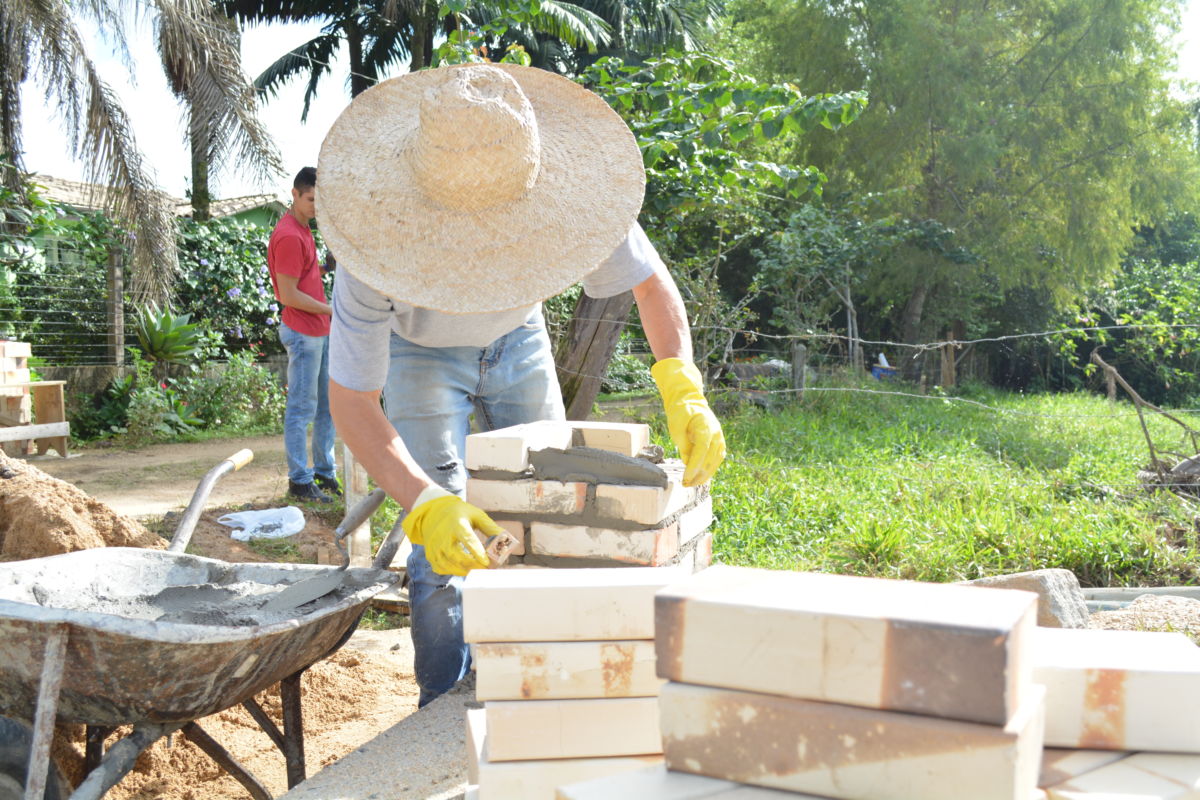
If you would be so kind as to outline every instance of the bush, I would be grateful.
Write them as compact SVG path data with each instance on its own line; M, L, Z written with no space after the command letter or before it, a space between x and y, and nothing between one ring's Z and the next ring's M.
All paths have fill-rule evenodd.
M227 352L236 352L253 347L264 353L282 352L275 330L279 322L279 306L275 300L267 269L266 254L271 231L266 227L231 219L219 219L204 222L188 221L183 223L179 236L181 275L175 287L177 309L197 320L208 320L210 327L221 335Z

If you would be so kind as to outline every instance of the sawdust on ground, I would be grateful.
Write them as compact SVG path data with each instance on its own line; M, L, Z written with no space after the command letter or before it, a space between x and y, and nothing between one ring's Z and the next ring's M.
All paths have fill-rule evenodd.
M411 647L406 628L385 633L396 639L392 647L357 648L358 633L345 648L310 667L302 677L302 708L307 770L309 775L343 757L415 711L418 690L413 677ZM133 518L117 512L68 483L47 474L32 464L0 455L0 557L9 560L34 558L102 546L166 547L166 540ZM248 792L186 738L178 734L154 743L139 758L133 770L105 796L113 800L243 800ZM276 796L287 790L285 760L274 744L242 707L236 706L197 722ZM275 560L230 537L230 528L215 522L226 508L207 509L198 522L188 552L229 561L267 561ZM81 779L85 729L80 725L60 726L55 743L56 760L71 784ZM332 526L317 513L305 508L308 524L303 532L289 539L303 556L332 553ZM281 728L282 724L277 686L256 699ZM130 731L123 727L112 734L109 744Z

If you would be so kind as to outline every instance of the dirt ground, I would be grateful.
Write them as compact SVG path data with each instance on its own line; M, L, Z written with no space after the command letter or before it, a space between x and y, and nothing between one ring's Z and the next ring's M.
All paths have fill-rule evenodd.
M0 558L27 558L95 546L164 547L201 478L212 466L246 446L254 452L254 461L216 483L187 552L234 562L275 560L230 536L231 530L215 519L230 510L288 505L282 439L276 436L200 443L157 445L137 450L91 449L63 460L56 456L0 460ZM406 627L387 631L360 630L342 650L308 669L302 680L306 759L308 775L343 757L415 711L418 691L413 677L411 641ZM111 800L242 800L247 791L178 733L155 744L139 758L136 768L105 796ZM277 797L287 789L283 756L240 705L198 722ZM306 529L289 539L305 562L337 562L332 533L341 512L305 508ZM83 726L62 726L56 745L57 759L68 780L77 779L82 766ZM277 691L260 694L258 701L281 726ZM110 742L128 731L117 730Z

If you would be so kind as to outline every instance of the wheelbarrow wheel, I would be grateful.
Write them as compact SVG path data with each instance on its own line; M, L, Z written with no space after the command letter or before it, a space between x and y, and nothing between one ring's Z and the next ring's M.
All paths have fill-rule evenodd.
M0 800L23 800L25 779L32 743L32 729L25 723L12 718L0 716ZM56 765L51 764L43 796L44 800L62 800L61 783Z

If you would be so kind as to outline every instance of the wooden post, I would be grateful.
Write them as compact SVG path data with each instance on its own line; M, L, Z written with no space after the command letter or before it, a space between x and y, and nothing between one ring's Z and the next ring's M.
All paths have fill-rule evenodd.
M951 342L947 342L940 347L941 355L941 378L940 383L943 388L950 388L954 387L956 383L955 354L955 345Z
M791 349L791 387L795 395L795 399L802 399L806 386L806 361L807 349L805 345L798 341L793 341Z
M124 340L123 287L123 271L121 259L117 251L113 250L109 253L107 277L108 357L115 366L123 366Z
M634 301L632 292L626 292L609 298L595 299L582 292L566 335L562 339L555 359L567 420L586 420L600 391L602 380Z
M1115 378L1111 371L1105 370L1104 374L1107 392L1107 400L1110 402L1116 402L1116 392L1117 386Z
M344 508L351 509L370 492L367 470L355 458L349 447L343 444L343 458L344 478L343 482ZM351 566L370 566L372 561L370 529L370 520L368 519L349 533L346 538L346 545L350 558Z

